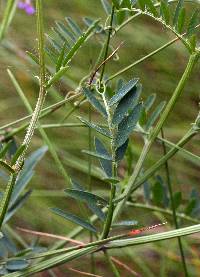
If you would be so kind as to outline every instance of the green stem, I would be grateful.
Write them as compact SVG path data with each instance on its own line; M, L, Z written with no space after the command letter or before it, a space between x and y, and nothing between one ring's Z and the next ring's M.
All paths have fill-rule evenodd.
M173 217L175 228L178 229L179 227L179 226L176 213L176 208L173 195L173 191L171 182L169 166L168 161L165 162L165 167L167 184L169 192L170 199L172 210ZM186 261L183 248L182 241L180 237L177 238L180 252L181 256L182 264L185 276L186 277L190 276L188 274L188 273ZM166 146L164 142L162 142L163 151L164 157L167 153ZM163 139L165 138L164 133L164 131L162 127L161 130L161 135Z
M17 4L17 0L8 0L6 4L6 7L4 12L3 17L0 28L0 42L4 37L6 32L14 16Z
M126 202L128 206L137 208L144 209L149 211L156 212L173 217L173 212L171 210L162 208L155 206L147 204L139 203ZM176 213L176 216L181 219L190 222L197 224L200 224L200 220L196 219L186 215L183 213Z
M17 176L17 174L16 173L11 175L5 191L4 194L2 201L1 199L0 214L0 229L2 225L8 208L10 199L12 194L13 189L16 182Z
M110 256L107 252L108 251L104 251L104 254L112 271L115 277L120 277L120 275L117 269Z
M134 62L128 66L122 69L109 77L106 81L106 83L107 83L118 76L123 74L125 72L129 70L135 66L143 62L153 56L160 52L174 43L180 39L177 38L175 38L171 40L170 41L163 45L159 48L158 48L147 55L138 60Z
M186 83L190 76L192 72L192 70L198 59L198 53L195 53L190 56L188 63L184 72L178 84L178 85L173 94L162 114L157 124L153 130L144 146L142 152L133 172L124 191L123 195L125 195L124 199L118 204L115 210L114 216L114 220L119 215L125 206L127 200L131 194L136 181L142 169L144 162L146 159L147 155L159 132L169 115L180 96L184 88Z
M41 110L41 114L42 113L39 118L40 119L51 113L55 111L61 107L68 102L79 97L82 93L78 93L70 97L60 101L45 108ZM13 126L32 117L34 115L32 114L30 115L28 115L10 123L4 125L0 127L0 130L3 130ZM26 126L30 125L28 124L28 122Z
M33 136L36 125L38 121L39 117L45 98L46 92L44 88L45 86L45 71L44 48L44 40L43 21L42 4L42 0L37 0L36 4L37 10L37 20L38 42L39 53L40 69L40 88L38 100L33 114L26 134L22 145L26 145L24 150L17 160L14 166L16 173L12 175L11 176L2 199L0 209L0 229L2 225L8 208L12 193L14 187L18 176L22 168L23 163L24 161L24 157L29 146L31 140Z
M117 172L117 165L115 159L115 149L114 145L115 135L115 129L113 129L112 124L111 112L107 102L106 96L106 92L103 92L102 95L103 100L106 110L108 119L108 125L110 132L112 136L111 143L112 164L112 177L114 177L115 179ZM114 210L115 206L113 201L115 197L116 192L116 188L115 184L110 183L111 187L109 203L107 215L105 224L104 225L102 234L101 238L103 239L108 237L110 230L112 222Z
M104 57L103 61L106 60L106 59L108 55L109 46L112 33L112 29L113 23L114 13L115 9L113 5L112 4L112 9L110 19L110 24L107 38L105 50ZM104 63L102 67L100 78L100 81L101 83L104 75L106 63Z

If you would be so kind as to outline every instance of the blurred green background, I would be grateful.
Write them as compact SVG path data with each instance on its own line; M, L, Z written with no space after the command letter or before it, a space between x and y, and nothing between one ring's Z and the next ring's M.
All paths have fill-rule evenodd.
M6 39L0 47L0 122L1 126L28 114L6 72L7 67L12 70L34 108L38 93L37 78L39 68L28 59L26 54L27 50L35 52L37 47L35 16L29 16L18 9ZM36 173L29 186L34 190L29 200L12 220L11 225L25 227L35 230L58 234L67 234L74 226L55 216L49 211L49 207L56 206L77 210L74 203L63 197L63 189L66 185L62 177L57 170L49 152L36 169ZM165 50L126 72L120 78L127 80L134 77L139 77L143 87L142 95L145 100L148 95L157 93L157 103L162 100L168 100L177 84L180 78L188 59L188 54L181 43L177 42ZM173 38L174 36L158 24L149 19L142 17L138 17L119 32L112 42L114 49L121 41L125 42L118 53L119 59L110 61L106 67L106 74L109 75L114 73L154 50ZM153 245L124 250L113 254L124 257L135 270L146 276L154 276L160 274L159 276L183 276L179 270L177 245L176 241L171 241L169 249L165 250L169 242L164 242ZM80 150L88 148L88 132L86 128L59 128L46 131L56 148L63 163L70 175L80 180L87 187L87 157L82 154ZM179 101L164 128L166 136L171 142L177 142L188 129L198 113L199 93L199 64L188 83L183 95ZM68 92L76 88L82 78L88 74L95 63L100 51L98 37L94 37L86 43L73 60L70 68L63 81L56 85L55 91L48 94L46 106L64 98ZM101 18L102 22L107 18L100 0L58 1L49 0L44 2L45 8L45 33L50 33L55 20L63 21L65 16L70 16L82 26L82 17ZM186 197L193 187L199 189L199 165L192 162L178 154L170 162L170 169L175 190L182 190ZM145 226L152 223L155 215L149 212L131 209L125 212L125 217L133 218ZM59 123L73 106L73 103L66 105L49 117L41 121L45 123ZM99 173L94 167L94 177L92 181L93 188L106 195L107 186L99 180ZM158 159L162 153L161 147L157 144L152 149L147 162L147 167ZM135 163L140 152L141 140L140 136L135 136L131 143ZM198 155L200 154L199 143L199 135L188 144L185 148ZM107 267L103 268L104 262L101 257L97 257L97 271L104 276L111 276ZM44 144L37 130L31 145L30 152ZM81 114L87 114L87 105L83 105L79 111L70 116L66 122L77 122L76 115ZM194 247L191 263L195 265L192 277L195 276L200 263L195 260L199 255ZM15 137L18 143L22 142L24 132ZM49 240L40 240L44 244L53 242ZM142 189L135 194L141 198ZM77 275L67 272L65 276L75 276ZM1 189L6 185L0 179ZM124 271L123 276L131 276ZM184 242L187 250L187 238ZM162 169L159 174L164 175ZM192 9L192 3L188 9ZM114 85L116 80L111 81ZM188 255L192 255L190 250ZM153 261L158 261L157 265Z

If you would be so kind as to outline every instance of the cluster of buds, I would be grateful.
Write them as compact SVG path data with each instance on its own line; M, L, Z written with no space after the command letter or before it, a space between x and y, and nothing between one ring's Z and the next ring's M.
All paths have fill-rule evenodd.
M32 3L32 0L26 0L22 1L20 0L18 3L18 8L23 10L29 15L31 15L35 13L35 9Z

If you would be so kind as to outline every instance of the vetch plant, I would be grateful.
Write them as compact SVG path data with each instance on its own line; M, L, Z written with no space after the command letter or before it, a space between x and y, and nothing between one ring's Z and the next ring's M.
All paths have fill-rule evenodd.
M199 12L195 9L189 18L183 0L154 2L150 0L128 1L112 0L114 1L101 0L102 5L107 15L105 23L100 19L84 18L82 27L68 15L63 21L56 21L51 33L45 35L43 23L43 5L49 5L41 0L36 0L36 12L38 52L34 53L27 51L28 61L39 70L38 84L39 88L37 101L34 110L12 70L7 70L11 82L30 115L0 127L2 145L0 151L1 176L7 184L2 191L0 201L0 226L1 230L0 247L0 276L30 276L46 270L55 276L54 267L66 265L70 262L87 256L91 259L91 276L96 276L95 260L102 254L109 266L113 276L125 276L118 268L121 262L116 263L116 259L112 256L116 249L129 248L134 252L136 245L143 245L169 239L177 239L182 267L180 272L187 276L192 276L193 268L188 261L185 249L191 247L183 243L182 237L198 233L200 229L199 208L200 208L198 192L190 187L190 196L184 199L182 191L173 190L172 171L169 163L171 158L178 154L199 167L200 157L183 148L193 138L199 135L200 128L199 119L199 110L194 122L176 144L165 138L165 125L182 94L199 58L200 52L197 33L199 25ZM25 190L34 173L33 169L47 150L54 162L54 170L58 171L64 182L63 202L59 201L54 207L46 208L46 213L50 212L53 218L77 225L66 237L52 234L20 228L20 236L9 221L31 197L31 190ZM188 53L189 58L181 77L169 98L156 104L156 94L145 95L140 76L134 76L127 81L122 78L122 74L167 48L176 41L180 41ZM110 75L108 69L113 58L117 56L118 64L123 57L120 53L123 43L114 48L113 40L123 28L139 16L146 16L172 33L176 37L152 52ZM69 173L53 140L44 129L65 128L70 127L88 129L88 148L81 151L87 161L86 166L76 162L76 170L86 174L88 178L80 182L75 174ZM58 84L69 80L68 74L74 66L73 62L92 41L96 39L101 49L87 75L79 79L76 88L59 101L44 108L47 97L55 92ZM0 39L4 42L17 6L30 14L35 14L34 1L8 1L3 14L0 31ZM40 120L47 118L73 100L77 101L58 123L45 124ZM62 240L43 248L39 241L26 242L23 232ZM26 157L34 137L35 130L38 130L46 146L38 149L31 155ZM159 221L149 227L139 227L150 224L143 224L144 220L136 220L142 218L144 209L148 214L152 211L159 215ZM156 144L161 146L163 154L148 167L148 159L152 154L151 148ZM105 193L97 192L94 176L107 187ZM22 132L26 132L24 138L18 147L16 137ZM133 151L139 140L137 161ZM70 116L74 118L75 122L64 123ZM191 225L181 228L183 220ZM123 268L140 275L126 265ZM143 233L155 229L155 234ZM75 246L66 246L67 242L75 243ZM81 236L81 241L75 241L76 236ZM168 226L162 218L167 216ZM164 167L164 174L157 172ZM141 212L136 217L136 208ZM119 81L111 81L119 76ZM156 228L162 226L162 231ZM71 201L76 204L70 206ZM170 220L173 227L169 227ZM74 268L74 272L81 272ZM84 113L87 108L87 117ZM143 193L138 189L143 188Z

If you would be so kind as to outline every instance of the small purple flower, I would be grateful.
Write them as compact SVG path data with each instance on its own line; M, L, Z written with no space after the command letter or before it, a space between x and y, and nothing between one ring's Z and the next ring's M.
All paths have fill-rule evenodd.
M33 0L25 0L21 1L21 0L18 2L18 8L21 9L25 10L25 12L29 15L31 15L35 13L35 9L31 1Z

